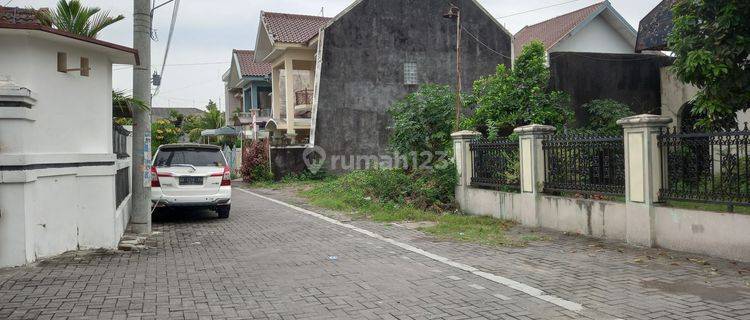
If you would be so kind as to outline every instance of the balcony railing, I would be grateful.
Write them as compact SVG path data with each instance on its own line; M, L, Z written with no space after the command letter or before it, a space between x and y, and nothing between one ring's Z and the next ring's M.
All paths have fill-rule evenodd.
M305 90L300 90L295 93L295 97L296 101L295 105L308 105L312 104L313 98L313 90L309 89L303 89Z
M237 113L237 118L241 124L252 124L253 115L255 112L256 116L256 121L260 121L264 118L272 118L272 110L269 108L265 109L253 109L249 112L243 112Z

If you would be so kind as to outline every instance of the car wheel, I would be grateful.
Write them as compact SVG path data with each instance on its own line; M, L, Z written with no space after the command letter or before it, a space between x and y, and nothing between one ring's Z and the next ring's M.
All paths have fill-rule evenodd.
M222 219L227 219L229 216L231 207L228 205L226 206L221 206L217 207L216 212L218 213L218 217Z

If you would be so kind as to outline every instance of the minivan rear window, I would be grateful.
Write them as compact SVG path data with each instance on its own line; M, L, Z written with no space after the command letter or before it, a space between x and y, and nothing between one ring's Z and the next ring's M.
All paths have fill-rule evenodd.
M155 166L160 167L168 167L181 164L184 164L196 166L213 166L222 167L226 165L224 158L219 150L211 149L186 147L184 148L175 148L161 149L157 154L155 161Z

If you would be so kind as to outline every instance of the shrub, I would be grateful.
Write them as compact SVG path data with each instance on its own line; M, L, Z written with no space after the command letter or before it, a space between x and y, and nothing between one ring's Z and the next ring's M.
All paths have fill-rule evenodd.
M253 182L268 181L272 179L270 164L268 151L269 151L268 141L264 139L259 139L252 141L246 141L245 146L242 151L242 165L240 171L244 182Z
M355 171L342 176L326 185L326 192L348 194L351 201L376 201L381 203L408 206L420 209L428 209L436 211L446 210L452 208L454 203L454 189L456 181L455 167L451 162L441 163L432 170L423 169L408 171L401 169L372 169Z
M603 99L599 100L593 100L583 105L582 107L588 115L588 123L580 129L587 131L604 135L620 135L622 132L622 127L616 123L617 120L634 115L635 114L628 105L609 99Z
M158 147L164 144L178 143L179 137L183 134L179 127L178 129L171 121L164 119L160 119L153 123L151 128L152 146L152 153L155 153Z
M543 44L538 41L533 41L524 47L521 55L516 59L514 68L510 69L503 65L498 65L495 75L486 76L474 82L473 89L474 93L470 100L477 105L476 112L472 120L465 123L473 123L477 129L491 129L492 136L506 136L511 133L514 128L533 123L551 125L559 128L572 120L573 113L570 107L568 95L562 92L549 90L550 70L545 64L545 50Z
M418 91L410 94L390 107L388 111L393 118L393 130L389 139L389 143L391 150L401 155L416 154L420 164L433 165L440 157L440 153L451 151L451 135L455 117L455 94L448 86L427 84L420 87Z

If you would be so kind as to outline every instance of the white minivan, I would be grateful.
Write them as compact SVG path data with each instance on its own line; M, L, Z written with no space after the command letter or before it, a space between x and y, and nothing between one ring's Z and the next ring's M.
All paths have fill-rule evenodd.
M218 213L219 218L225 219L229 217L231 202L231 186L230 169L223 154L218 146L199 144L167 144L159 147L154 157L151 169L151 199L154 207L201 207L213 209Z

